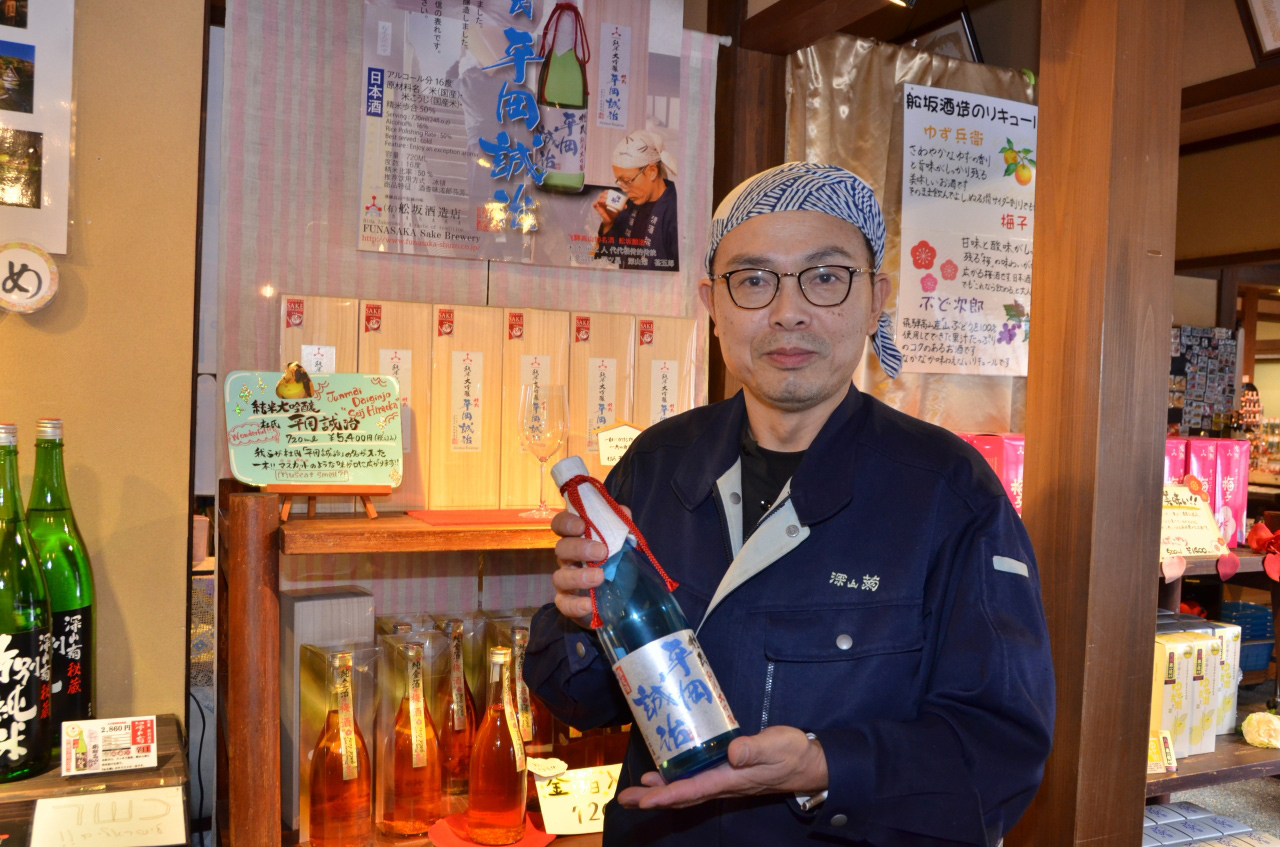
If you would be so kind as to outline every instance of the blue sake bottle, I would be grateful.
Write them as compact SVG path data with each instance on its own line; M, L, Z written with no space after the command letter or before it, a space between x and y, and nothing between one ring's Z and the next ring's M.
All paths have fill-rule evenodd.
M589 520L595 528L590 537L606 541L612 554L601 566L606 580L593 591L596 615L592 621L640 731L663 779L669 782L695 774L726 761L728 744L741 733L694 633L667 584L666 579L644 551L643 539L633 534L618 507L589 476L585 465L579 457L569 457L553 466L551 473L571 510Z

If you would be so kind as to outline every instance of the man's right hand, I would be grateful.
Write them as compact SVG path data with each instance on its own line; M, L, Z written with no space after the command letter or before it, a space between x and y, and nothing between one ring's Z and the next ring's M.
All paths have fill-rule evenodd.
M589 590L603 584L604 574L602 568L590 567L584 563L601 561L607 557L607 547L603 542L584 538L585 524L580 517L567 511L562 511L553 518L551 525L552 530L561 537L554 548L560 566L552 576L552 581L556 590L555 603L561 614L584 625L589 625L592 611ZM624 510L630 515L630 510L623 506Z
M602 232L608 230L613 224L619 213L608 207L606 203L609 192L609 190L603 190L591 207L601 216L603 223Z

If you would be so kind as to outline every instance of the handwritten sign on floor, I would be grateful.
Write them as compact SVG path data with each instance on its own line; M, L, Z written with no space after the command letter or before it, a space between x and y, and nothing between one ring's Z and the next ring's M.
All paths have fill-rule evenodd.
M186 814L182 787L170 787L60 797L37 800L31 839L31 847L77 847L82 844L97 847L167 847L187 844Z

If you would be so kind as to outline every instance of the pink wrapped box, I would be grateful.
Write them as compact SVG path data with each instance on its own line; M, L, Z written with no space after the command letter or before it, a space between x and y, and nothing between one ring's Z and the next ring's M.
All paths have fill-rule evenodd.
M1166 439L1166 445L1164 467L1164 484L1179 484L1187 472L1187 456L1188 444L1186 438L1178 437L1171 437Z
M1200 481L1208 495L1212 513L1216 516L1221 503L1221 494L1218 482L1217 449L1223 439L1196 437L1189 437L1187 441L1187 473Z
M982 454L997 476L1001 474L1004 451L1003 441L1000 436L989 434L970 434L967 440Z
M1248 528L1246 524L1247 492L1250 457L1250 445L1247 440L1233 439L1220 439L1217 448L1217 489L1220 496L1220 501L1214 511L1220 530L1230 546L1238 546L1244 543Z
M1020 433L1010 433L1002 436L1003 446L1003 462L997 472L1008 495L1018 514L1022 515L1023 483L1024 451L1025 437Z

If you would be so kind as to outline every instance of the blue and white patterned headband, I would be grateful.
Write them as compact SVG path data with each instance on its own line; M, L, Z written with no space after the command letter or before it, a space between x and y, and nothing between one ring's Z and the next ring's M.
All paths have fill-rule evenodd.
M724 235L750 218L758 215L786 211L817 211L851 223L865 235L872 251L875 270L879 271L883 259L886 229L881 210L872 190L862 179L847 170L829 165L793 162L764 171L743 182L721 201L713 217L710 229L710 241L705 261L706 273L710 278L715 252ZM896 377L901 368L902 355L893 342L893 320L882 310L871 345L889 378Z

